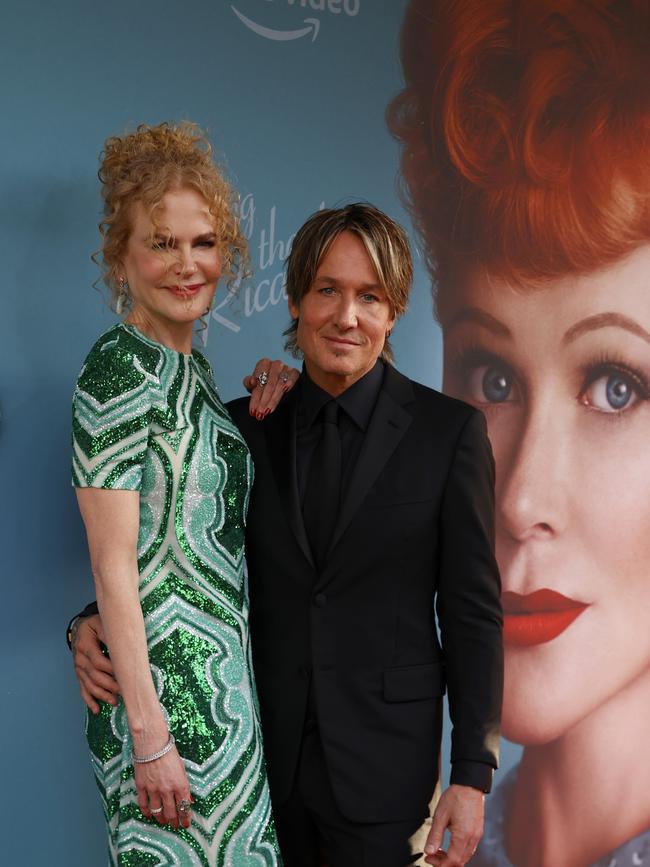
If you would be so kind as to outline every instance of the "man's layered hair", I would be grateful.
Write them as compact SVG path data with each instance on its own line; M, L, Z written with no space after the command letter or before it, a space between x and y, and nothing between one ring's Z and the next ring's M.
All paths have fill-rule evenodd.
M405 312L412 280L413 268L407 235L399 225L384 213L370 204L357 202L338 208L321 210L314 213L298 231L293 241L291 252L287 260L286 287L289 300L299 309L301 301L313 284L319 265L334 241L342 232L350 232L357 236L363 244L377 275L379 283L386 294L393 318L398 318ZM294 319L284 333L286 338L285 348L295 356L299 356L300 351L296 341L298 319ZM387 337L381 355L382 360L392 362L393 354Z

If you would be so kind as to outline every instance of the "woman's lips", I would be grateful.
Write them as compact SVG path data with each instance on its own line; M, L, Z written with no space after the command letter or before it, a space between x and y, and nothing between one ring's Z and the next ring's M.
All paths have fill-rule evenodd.
M504 592L502 598L504 613L504 642L509 645L522 647L536 645L550 641L560 635L589 605L570 598L549 589L541 589L530 594L523 595L508 591Z
M181 286L177 285L170 285L166 288L173 294L185 298L198 293L204 284L202 283Z

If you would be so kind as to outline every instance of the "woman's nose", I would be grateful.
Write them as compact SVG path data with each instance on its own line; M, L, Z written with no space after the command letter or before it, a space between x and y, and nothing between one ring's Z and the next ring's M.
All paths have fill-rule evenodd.
M523 422L523 429L518 433L513 433L510 439L511 451L500 455L501 467L497 466L497 523L510 538L520 542L533 538L550 538L562 532L566 526L568 489L570 470L568 458L569 438L562 422L553 411L555 407L549 406L546 413L541 410L527 415Z
M181 248L178 252L175 263L175 272L180 275L193 274L197 269L197 267L192 248L185 249Z

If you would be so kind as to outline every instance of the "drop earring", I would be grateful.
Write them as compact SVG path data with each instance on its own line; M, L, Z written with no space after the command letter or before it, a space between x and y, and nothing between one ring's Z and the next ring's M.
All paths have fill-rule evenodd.
M119 278L119 291L115 306L115 311L118 315L122 315L129 298L128 291L128 284L123 276Z

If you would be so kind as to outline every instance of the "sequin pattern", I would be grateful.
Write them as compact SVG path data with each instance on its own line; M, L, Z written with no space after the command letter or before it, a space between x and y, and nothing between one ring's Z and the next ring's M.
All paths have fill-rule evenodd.
M271 812L250 658L247 599L244 581L244 524L254 470L248 449L218 397L207 361L197 352L185 356L147 339L132 326L121 324L106 332L93 347L80 374L73 402L73 485L140 491L140 522L138 548L141 605L144 614L151 669L160 700L185 765L194 801L191 828L174 830L145 819L139 811L130 756L131 744L124 706L103 705L98 716L88 714L86 728L91 757L108 824L110 864L122 867L159 867L163 865L249 867L281 865Z

